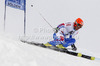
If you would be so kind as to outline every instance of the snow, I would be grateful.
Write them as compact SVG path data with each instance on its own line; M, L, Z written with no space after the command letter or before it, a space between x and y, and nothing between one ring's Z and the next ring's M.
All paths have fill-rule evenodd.
M96 66L100 65L100 61L92 60L85 59L83 58L77 57L63 53L55 51L48 49L35 46L30 45L23 43L18 40L14 39L10 36L2 34L0 36L0 66L79 66L77 65L84 66Z

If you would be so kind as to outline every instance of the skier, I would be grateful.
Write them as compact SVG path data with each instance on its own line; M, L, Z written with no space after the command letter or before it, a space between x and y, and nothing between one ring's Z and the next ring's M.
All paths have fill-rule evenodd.
M74 21L76 22L71 22L63 23L57 26L55 33L53 34L53 38L54 40L49 42L43 45L48 46L55 46L59 48L64 49L69 46L73 47L72 48L72 50L76 51L77 49L75 45L75 40L76 42L75 38L72 38L77 34L78 34L79 29L82 28L83 24L83 20L80 18L78 18ZM68 37L70 38L65 38Z

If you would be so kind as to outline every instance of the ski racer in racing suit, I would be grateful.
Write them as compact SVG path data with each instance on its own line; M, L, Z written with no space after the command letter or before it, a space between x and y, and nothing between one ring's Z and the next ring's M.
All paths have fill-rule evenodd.
M76 42L75 38L72 38L77 34L78 34L79 29L82 28L83 24L83 20L80 18L78 18L74 21L76 22L71 22L63 23L57 26L56 31L53 35L53 39L55 40L49 42L43 45L48 46L56 46L56 47L64 49L65 48L69 46L73 47L72 48L72 50L76 51L77 49L75 45L75 40ZM65 38L68 37L69 36L69 38Z

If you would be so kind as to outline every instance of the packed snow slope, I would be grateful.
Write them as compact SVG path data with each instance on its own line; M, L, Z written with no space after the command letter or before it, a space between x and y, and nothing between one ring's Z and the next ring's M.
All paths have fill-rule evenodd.
M0 66L98 66L100 65L100 61L93 60L95 61L85 59L83 58L73 56L63 53L55 51L48 49L35 46L34 46L20 42L20 41L8 36L7 34L6 36L2 34L1 36L0 34ZM88 52L87 50L86 52ZM91 52L90 54L92 54Z

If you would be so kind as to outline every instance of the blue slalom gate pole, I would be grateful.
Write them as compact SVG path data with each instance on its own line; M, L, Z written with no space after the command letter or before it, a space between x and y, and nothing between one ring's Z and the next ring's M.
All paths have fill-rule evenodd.
M4 16L4 31L5 33L5 29L6 21L6 0L5 1L5 5Z
M24 36L26 36L26 0L24 0Z

